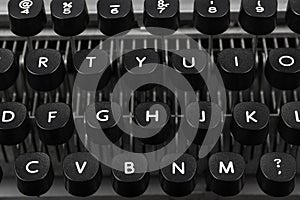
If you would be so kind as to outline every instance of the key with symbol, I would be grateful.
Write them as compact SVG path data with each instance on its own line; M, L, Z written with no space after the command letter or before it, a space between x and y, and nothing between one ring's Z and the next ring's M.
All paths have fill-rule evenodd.
M256 102L245 102L235 105L233 112L233 116L231 120L231 124L230 129L235 139L240 143L244 145L258 145L264 143L268 134L269 126L269 116L270 112L267 106L264 104Z
M272 49L269 54L265 71L265 75L269 83L274 87L278 89L285 90L292 90L298 88L300 85L300 51L299 49L291 48L279 48L277 49Z
M111 1L103 0L99 0L97 6L98 10L98 14L99 26L101 32L106 35L111 36L121 33L125 33L129 31L130 29L134 27L135 23L134 17L133 10L132 0L109 0Z
M224 32L228 29L230 21L230 4L229 0L224 0L220 1L216 0L195 0L194 9L194 25L198 31L204 34L211 35L216 35L220 34Z
M47 192L50 188L53 182L54 176L50 157L46 154L41 152L36 152L32 153L28 153L21 155L16 159L15 164L15 172L17 179L17 186L20 192L28 196L39 196Z
M62 36L75 36L81 33L85 30L87 26L89 21L89 17L85 0L53 0L51 3L51 13L54 29L54 31L58 34Z
M277 16L277 0L242 0L241 5L241 7L239 17L239 22L242 28L247 32L253 35L265 35L269 34L274 30L276 26Z
M63 163L63 169L65 180L65 187L68 192L73 195L81 197L85 197L91 195L97 191L101 184L102 176L101 166L98 160L95 159L90 153L86 152L79 152L68 155L64 160Z
M180 9L179 8L179 0L145 0L144 5L144 24L146 28L150 33L158 35L166 35L171 34L176 31L179 27L179 13Z
M46 17L43 0L10 0L8 4L8 9L10 21L11 29L13 33L19 36L33 36L41 32L45 26L46 24Z
M215 154L214 154L209 158L208 165L209 170L207 176L207 181L209 189L215 193L222 196L232 196L236 195L242 191L244 185L245 167L245 162L242 156L238 154L229 152L220 152Z
M30 37L38 34L43 30L46 25L47 19L44 6L44 1L42 0L10 0L8 4L8 9L10 24L11 31L15 34L19 36L25 37L29 37L27 39L28 49L32 51L33 47L32 41Z
M284 197L288 195L293 192L295 186L296 166L296 161L294 157L289 154L285 153L277 152L268 153L263 155L260 160L259 165L257 172L257 181L261 189L267 194L274 197Z

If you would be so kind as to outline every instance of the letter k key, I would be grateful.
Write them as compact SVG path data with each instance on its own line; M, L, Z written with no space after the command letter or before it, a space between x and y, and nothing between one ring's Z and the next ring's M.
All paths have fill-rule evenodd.
M263 104L255 102L242 102L244 103L237 104L234 108L231 123L231 131L235 139L240 143L244 145L258 145L264 143L268 133L269 127L269 110L267 106Z

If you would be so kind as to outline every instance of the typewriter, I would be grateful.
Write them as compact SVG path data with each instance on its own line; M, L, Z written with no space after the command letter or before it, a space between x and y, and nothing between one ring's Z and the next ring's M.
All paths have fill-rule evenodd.
M0 143L0 199L31 199L35 198L56 199L71 199L81 197L92 199L271 199L278 198L294 200L300 198L300 183L297 176L300 171L300 156L298 148L300 144L300 41L300 0L0 0Z

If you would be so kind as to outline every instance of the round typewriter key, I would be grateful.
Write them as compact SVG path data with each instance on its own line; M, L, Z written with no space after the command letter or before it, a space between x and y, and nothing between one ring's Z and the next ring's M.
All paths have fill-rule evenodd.
M101 164L88 152L79 152L68 155L64 160L63 163L63 169L65 180L65 187L67 191L71 194L76 196L83 197L89 196L93 194L97 191L100 186L102 178Z
M74 36L78 35L83 32L86 28L88 24L89 20L89 17L85 0L53 0L51 3L51 13L54 29L55 32L60 35L65 36Z
M16 158L15 165L15 171L17 179L17 186L20 192L28 196L38 196L42 195L48 191L52 185L54 177L51 161L50 157L46 154L41 152L35 152L33 153L27 153L20 156Z
M160 176L161 186L164 191L169 195L177 197L181 197L186 196L193 192L194 189L196 185L197 165L197 163L194 157L188 154L183 154L180 158L175 161L170 165L160 170ZM173 156L175 156L171 154L164 157L161 162L169 162L174 159Z
M19 73L19 66L17 63L16 58L13 52L7 49L0 49L0 79L1 83L0 86L0 90L4 90L7 89L15 83Z
M25 60L25 66L29 85L34 89L38 91L50 91L58 88L65 78L66 70L64 66L63 60L61 55L59 51L51 49L36 49L38 50L33 50L28 53Z
M295 185L296 167L296 161L294 157L286 153L274 152L268 153L263 155L260 160L259 165L257 172L257 181L261 189L267 194L274 197L285 197L292 193L294 189Z
M10 22L10 26L13 33L19 36L32 36L36 35L41 32L44 28L47 20L44 5L44 1L42 0L10 0L8 4L8 10Z
M245 162L242 156L238 154L229 152L220 152L212 155L209 159L209 168L207 176L207 182L210 190L219 195L224 196L233 196L239 194L242 190L244 186L245 166Z
M147 171L148 164L146 159L142 154L137 154L134 156L124 153L126 154L121 154L115 157L112 162L113 167L112 172L112 180L113 188L117 194L126 197L136 197L142 195L146 190L148 186L149 182L149 174Z
M242 0L240 12L239 17L239 22L242 28L247 32L253 35L265 35L269 34L274 30L276 26L277 16L277 8L278 4L277 0L261 0L257 1L249 0Z
M60 103L48 103L38 107L35 114L36 120L36 124L39 132L39 136L42 142L49 145L57 145L65 143L72 137L74 130L74 125L72 113L71 109L68 104Z
M15 102L4 102L0 104L0 144L7 145L15 145L20 143L23 142L28 135L30 130L29 117L27 112L27 108L23 104Z
M133 9L132 0L99 0L97 6L98 10L98 14L99 26L101 32L106 35L111 36L115 35L120 33L127 32L135 25Z

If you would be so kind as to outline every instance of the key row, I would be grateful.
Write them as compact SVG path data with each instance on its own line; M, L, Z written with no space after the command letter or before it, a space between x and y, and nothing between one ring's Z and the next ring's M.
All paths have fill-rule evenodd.
M49 49L36 49L28 52L25 59L25 69L29 85L36 91L50 91L59 87L65 79L66 73L66 67L63 62L62 55L57 50ZM255 62L254 55L250 50L237 48L233 49L226 49L222 51L217 55L216 64L222 77L226 89L231 90L244 90L250 88L255 78ZM270 51L266 66L265 75L271 86L283 90L292 90L300 87L300 50L291 48L278 48ZM109 56L105 51L96 49L94 50L84 50L76 52L73 58L73 67L79 80L90 80L88 81L82 81L78 86L89 91L95 89L91 83L97 83L97 89L102 89L109 83L113 74L113 67L109 63ZM205 85L204 79L208 73L208 68L210 60L207 53L201 50L180 50L170 54L170 67L174 68L178 73L182 74L195 90L202 89ZM121 68L121 76L128 72L134 78L142 78L146 76L150 76L163 62L160 54L150 49L143 49L129 52L123 56L123 62ZM19 67L16 56L10 50L4 49L0 49L0 61L1 67L0 78L1 84L0 89L3 90L7 89L15 83L19 73ZM179 90L181 86L176 80L172 82ZM99 80L100 74L103 77ZM158 79L163 77L155 77ZM148 87L145 89L152 89Z
M79 34L85 30L89 21L89 16L85 0L70 0L66 2L63 0L53 0L51 3L51 14L55 32L60 35L65 36L74 36ZM277 0L262 0L258 1L246 0L242 0L239 17L239 21L242 28L249 33L255 35L263 35L271 33L276 28L277 8ZM46 17L43 0L31 0L26 4L19 0L9 0L8 9L12 32L20 36L33 36L41 32L46 23ZM130 30L136 26L133 9L132 0L116 0L112 2L104 0L99 0L97 6L98 10L99 28L106 35L112 36L122 32ZM194 26L202 33L209 35L216 35L225 32L229 26L230 20L230 1L195 0L194 9ZM159 0L155 1L149 0L145 0L144 5L144 25L151 33L158 34L169 34L177 30L180 24L179 4L179 0ZM286 18L287 24L295 33L300 33L300 30L298 25L300 21L299 14L300 3L295 0L289 0L287 7ZM158 30L154 28L164 28L168 30Z
M255 102L244 102L236 105L233 110L230 129L236 141L244 145L259 145L265 142L269 132L270 112L267 106L263 104ZM65 143L71 138L74 132L74 122L72 112L69 105L62 103L48 103L38 107L35 114L35 124L38 130L39 136L42 142L48 145L57 145ZM114 143L120 139L126 133L119 127L120 123L128 123L126 127L130 126L128 118L126 121L121 108L118 104L107 102L98 102L87 107L84 115L85 121L85 130L90 140L97 144L99 139L99 129L103 130L106 137ZM167 104L156 102L140 103L135 109L133 115L133 120L141 129L148 130L158 130L157 134L142 138L137 133L133 135L146 144L159 145L175 136L171 128L174 124L171 110ZM26 138L30 131L29 120L27 109L23 104L15 102L5 102L0 104L0 144L7 145L15 145L21 143ZM198 102L189 104L185 111L183 123L187 123L188 126L197 130L197 134L193 141L196 144L202 144L208 129L217 129L221 124L222 113L220 108L215 104L208 102ZM290 102L283 105L281 109L279 123L277 128L281 136L287 143L295 145L300 145L300 139L298 133L300 129L300 102ZM195 119L197 107L198 106L200 110L199 119ZM213 109L215 113L211 113Z
M182 197L191 194L194 190L199 176L205 176L207 185L207 189L221 196L233 196L239 194L243 189L245 184L245 169L246 165L243 157L239 154L228 152L220 152L210 156L207 162L207 170L204 174L198 171L198 167L197 160L192 156L188 154L182 154L177 160L173 158L178 155L173 154L167 155L161 160L162 165L167 162L169 165L159 170L160 183L162 189L165 193L174 197ZM263 192L271 196L278 197L282 197L287 196L293 192L295 185L296 167L296 159L289 154L278 152L271 152L263 155L260 159L257 169L257 182ZM64 177L65 189L71 194L75 196L84 197L92 195L99 189L103 177L100 163L88 152L79 152L70 154L64 158L62 169ZM21 154L15 161L15 174L17 178L17 186L20 192L28 196L40 196L44 194L51 188L54 178L54 173L51 162L51 158L47 154L40 152ZM111 169L112 182L112 186L115 192L120 195L126 197L136 197L145 193L149 185L150 175L147 169L148 163L146 158L141 154L136 155L135 159L130 159L127 154L119 154L113 160L113 165L117 169ZM3 173L1 169L1 180Z

